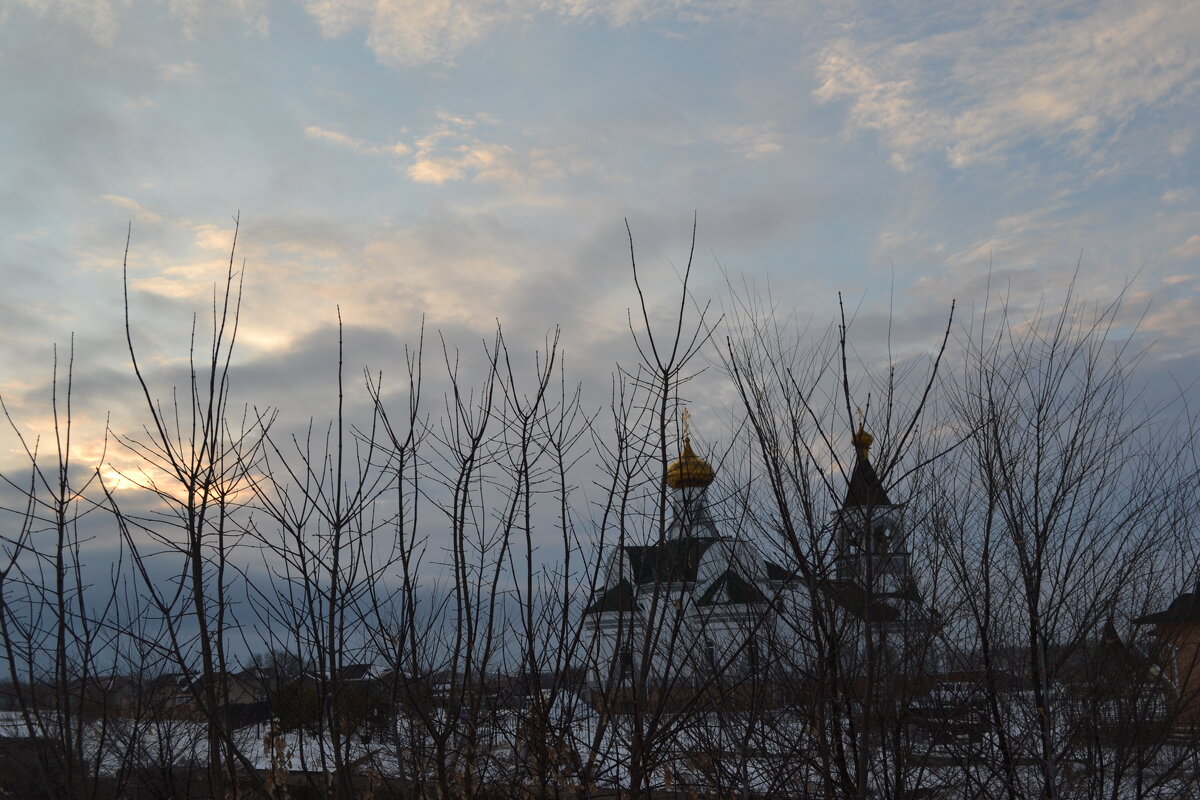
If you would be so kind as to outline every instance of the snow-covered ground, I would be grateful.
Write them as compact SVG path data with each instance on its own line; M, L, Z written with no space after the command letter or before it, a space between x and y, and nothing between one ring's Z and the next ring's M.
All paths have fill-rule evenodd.
M807 787L816 788L828 764L821 763L822 741L809 720L795 713L694 714L677 721L661 717L654 729L642 721L641 734L651 734L643 749L645 779L654 787L737 789L768 796L804 796ZM86 722L81 729L82 755L104 776L125 770L201 766L208 757L206 724L190 720L112 718ZM569 786L585 781L597 787L628 787L631 780L631 743L636 740L637 721L627 716L605 717L568 696L549 715L561 763L558 778ZM874 796L889 797L898 777L910 788L941 789L944 797L983 796L1005 779L995 766L996 738L989 734L971 744L973 760L964 760L965 749L954 743L924 743L898 766L891 758L878 758L866 775ZM435 736L402 718L392 730L364 729L343 735L343 762L383 778L435 778L437 773ZM445 745L457 774L468 772L477 783L527 781L526 744L520 711L495 713L487 725L475 727L470 742L460 732L447 735ZM298 730L278 732L269 724L256 724L234 731L235 745L248 766L260 771L323 773L337 763L329 735ZM1189 747L1173 745L1155 749L1123 780L1107 779L1105 795L1116 799L1175 800L1200 797L1200 784L1195 783L1197 753ZM1036 761L1025 757L1014 774L1021 795L1037 795L1041 771ZM1063 788L1086 786L1095 768L1064 757L1061 764ZM30 731L20 712L0 712L0 737L29 737ZM42 735L53 738L56 730L52 713L35 722ZM1107 774L1112 775L1112 759L1102 754Z

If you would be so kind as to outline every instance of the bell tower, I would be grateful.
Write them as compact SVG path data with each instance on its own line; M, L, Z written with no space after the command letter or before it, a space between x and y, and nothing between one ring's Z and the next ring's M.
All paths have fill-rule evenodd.
M844 500L835 521L837 554L836 575L837 581L853 583L877 598L900 596L906 589L909 570L909 555L903 517L903 507L891 501L870 460L870 448L874 439L864 428L860 414L859 429L851 438L855 449L855 463Z

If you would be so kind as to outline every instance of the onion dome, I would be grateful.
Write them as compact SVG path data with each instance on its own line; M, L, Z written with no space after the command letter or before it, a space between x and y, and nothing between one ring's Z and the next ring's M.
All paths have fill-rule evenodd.
M670 464L667 468L665 478L667 485L674 489L687 488L701 488L709 486L713 482L715 475L714 470L709 463L695 454L690 445L690 437L685 437L683 449L679 458Z
M868 460L870 448L875 438L865 430L861 422L858 430L852 437L852 442L857 452L859 460Z

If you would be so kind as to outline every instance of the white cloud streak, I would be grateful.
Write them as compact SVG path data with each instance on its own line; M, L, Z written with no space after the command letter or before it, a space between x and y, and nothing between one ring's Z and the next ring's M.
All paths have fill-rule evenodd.
M727 151L743 158L754 159L775 155L782 151L781 138L773 123L766 123L761 125L738 125L722 127L715 131L712 138L727 149Z
M87 31L95 41L108 46L114 45L121 30L121 13L132 5L131 0L15 0L40 15L50 15L59 19L72 22ZM269 31L268 0L170 0L167 4L170 14L181 23L186 35L192 36L200 29L229 18L264 35Z
M305 137L313 140L322 141L353 152L366 155L393 155L398 156L405 155L411 152L411 147L401 142L384 145L373 145L362 139L352 137L337 131L324 128L315 125L311 125L305 128Z
M359 28L366 29L366 42L381 62L393 66L410 66L450 61L464 49L507 25L539 15L550 15L564 20L585 21L600 20L613 27L662 18L672 18L691 23L705 23L719 16L754 8L743 0L541 0L301 0L304 7L318 23L325 37L339 37Z
M441 112L436 115L439 125L417 138L412 148L402 141L380 146L332 129L311 125L304 130L306 138L362 155L414 156L403 172L415 183L439 185L464 180L522 183L526 178L525 170L519 167L516 151L508 145L485 141L472 133L478 122L495 125L498 121L486 115L473 118Z
M161 216L147 210L137 201L129 197L107 194L100 197L101 201L116 207L128 210L138 221L150 224L155 224L162 221Z
M957 169L983 161L1000 161L1015 148L1031 140L1057 145L1076 156L1101 157L1107 137L1115 136L1130 119L1148 107L1181 103L1196 95L1200 61L1200 6L1160 1L1143 3L1061 4L1056 8L1015 4L981 7L973 25L936 33L892 33L877 39L853 35L837 39L821 49L817 66L820 84L815 93L818 101L848 101L848 131L875 131L892 152L894 163L901 167L920 154L937 153ZM1180 155L1187 147L1186 133L1172 139L1171 151Z

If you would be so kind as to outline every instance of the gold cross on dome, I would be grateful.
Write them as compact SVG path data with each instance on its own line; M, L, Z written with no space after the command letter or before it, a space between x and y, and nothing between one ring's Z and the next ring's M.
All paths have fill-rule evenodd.
M859 428L861 429L863 428L864 418L863 411L861 407L856 407L858 421L859 423Z
M685 406L681 413L681 419L683 423L683 429L684 437L687 438L690 436L690 420L691 414Z

